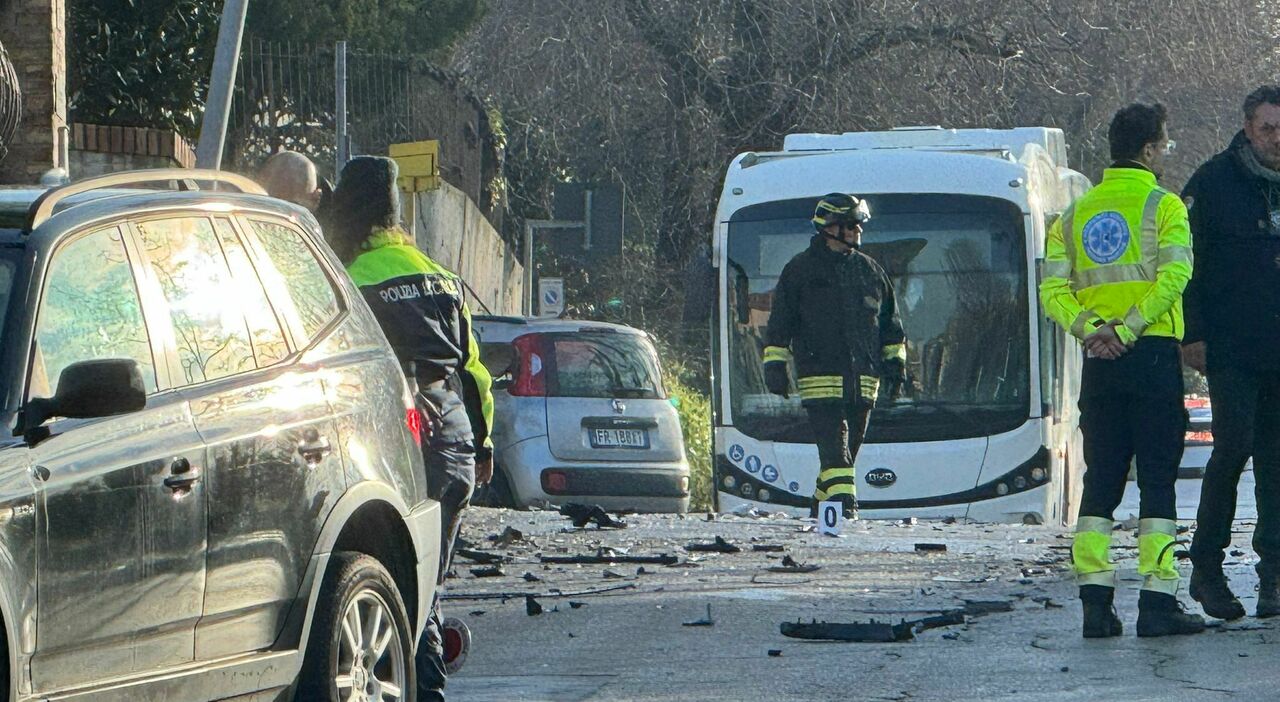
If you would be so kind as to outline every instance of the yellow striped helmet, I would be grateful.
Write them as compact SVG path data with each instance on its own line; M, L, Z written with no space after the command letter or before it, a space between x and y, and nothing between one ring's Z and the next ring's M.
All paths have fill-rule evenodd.
M866 201L849 194L839 193L832 193L822 197L817 204L812 221L818 231L833 224L850 223L864 224L871 219L870 209Z

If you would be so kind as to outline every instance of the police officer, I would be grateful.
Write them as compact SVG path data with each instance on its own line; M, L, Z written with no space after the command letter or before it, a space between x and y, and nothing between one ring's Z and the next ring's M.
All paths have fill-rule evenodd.
M326 235L374 313L403 366L417 385L417 404L431 425L430 439L423 447L430 496L442 504L441 564L438 583L442 586L464 510L476 483L486 484L492 476L492 446L489 439L493 413L490 375L480 361L460 278L419 251L400 227L396 163L390 159L364 156L352 159L344 168L333 197L333 223ZM443 700L446 672L438 593L417 654L418 700Z
M1117 111L1108 130L1113 165L1105 170L1102 182L1071 205L1048 231L1041 298L1048 315L1084 342L1085 353L1079 405L1087 468L1072 556L1084 612L1083 634L1087 639L1121 635L1123 627L1113 608L1115 567L1109 557L1114 511L1122 498L1131 462L1136 455L1141 503L1138 540L1139 572L1145 577L1139 598L1138 637L1196 633L1204 629L1203 618L1185 613L1176 597L1180 580L1173 554L1176 532L1175 482L1182 454L1186 423L1178 341L1183 332L1182 295L1193 268L1186 208L1178 197L1156 185L1160 164L1170 147L1163 105L1134 104Z
M1190 179L1183 193L1195 238L1196 270L1186 292L1187 324L1184 351L1185 363L1207 375L1212 403L1214 447L1205 472L1197 515L1197 526L1190 550L1193 569L1189 591L1209 615L1231 620L1245 615L1245 609L1229 588L1222 566L1235 515L1238 480L1252 455L1258 518L1253 536L1259 582L1256 616L1263 618L1280 614L1280 309L1280 85L1262 85L1244 101L1244 128L1224 151L1203 164Z
M854 463L865 434L868 416L876 400L881 378L887 379L886 395L895 398L905 378L906 345L891 283L877 262L860 251L862 227L872 216L866 202L848 194L832 193L819 200L812 221L817 231L808 248L791 259L783 269L774 292L763 359L765 379L769 392L789 398L790 382L788 362L794 361L799 393L815 437L821 465L812 499L811 516L816 516L818 503L829 500L841 501L845 518L855 518L857 508Z

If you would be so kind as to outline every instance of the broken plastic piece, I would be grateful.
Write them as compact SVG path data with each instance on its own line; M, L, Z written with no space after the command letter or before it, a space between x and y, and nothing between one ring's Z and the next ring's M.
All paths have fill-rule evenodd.
M737 546L728 542L720 536L716 536L714 542L710 543L690 544L686 545L685 549L690 552L738 553L742 550Z
M936 543L916 543L914 546L915 551L920 552L946 552L947 548L946 544Z
M715 625L711 615L711 605L707 603L707 613L705 618L697 620L683 622L682 625L689 627L707 627Z
M997 600L992 601L986 600L965 600L964 613L973 616L979 616L987 614L1007 612L1013 611L1013 605L1011 601Z
M530 572L525 572L522 577L525 581L530 582L541 582L541 578L535 575Z
M524 536L521 531L508 525L501 534L488 536L489 540L494 542L497 547L507 546L513 543L523 541Z
M494 566L475 568L469 570L474 577L480 578L501 577L506 575L501 566Z
M769 657L781 657L782 653L782 649L771 649L767 652Z
M462 548L455 550L455 554L479 564L488 565L492 565L506 562L508 560L506 556L500 554L496 554L475 550Z
M786 548L782 545L778 544L757 544L752 546L753 552L783 552Z
M896 624L872 621L864 623L818 623L784 622L779 626L782 635L792 638L811 640L827 640L857 642L878 642L882 643L907 641L914 638L911 624L904 622Z
M767 569L771 573L788 573L795 574L812 573L821 567L814 564L801 564L794 560L790 555L785 555L780 566L773 566Z
M531 595L525 595L526 612L528 616L535 616L543 613L543 606Z
M621 555L602 552L592 556L583 555L567 556L548 556L544 555L539 558L542 563L555 564L642 564L673 565L679 562L678 557L665 554L653 556L639 556Z
M598 505L585 505L572 503L561 506L558 512L572 520L573 526L581 528L593 522L600 528L623 528L627 526L625 522L613 518Z

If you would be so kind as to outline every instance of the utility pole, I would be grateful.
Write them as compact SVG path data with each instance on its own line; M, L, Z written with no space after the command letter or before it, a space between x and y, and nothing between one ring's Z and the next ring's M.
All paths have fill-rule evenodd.
M218 36L213 66L197 150L197 168L220 169L231 105L231 99L237 71L248 0L225 0Z
M347 41L338 41L335 48L335 68L336 160L335 177L340 174L350 157L349 151L350 147L348 132L347 115Z

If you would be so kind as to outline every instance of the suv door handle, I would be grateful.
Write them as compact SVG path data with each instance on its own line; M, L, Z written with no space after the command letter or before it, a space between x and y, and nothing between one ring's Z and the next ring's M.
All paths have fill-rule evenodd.
M170 466L172 473L163 480L165 486L176 492L190 490L193 484L200 480L201 476L200 471L192 468L188 459L182 457L174 460Z
M321 462L332 450L329 440L313 430L307 432L305 440L298 444L297 453L302 457L308 468L316 468Z

